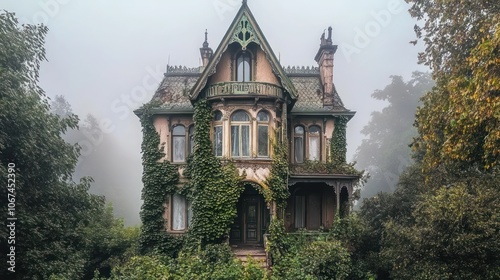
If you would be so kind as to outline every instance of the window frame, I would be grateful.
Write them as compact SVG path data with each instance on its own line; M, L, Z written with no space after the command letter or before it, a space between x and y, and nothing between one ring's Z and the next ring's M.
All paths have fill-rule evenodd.
M230 150L232 158L250 158L252 155L252 127L251 123L252 119L250 114L244 110L237 110L231 114L229 126L230 130ZM238 128L238 155L235 155L233 148L233 127ZM244 149L243 127L246 127L248 131L248 137L246 141L248 145L247 149L248 153L247 155L243 155ZM241 121L233 120L235 115L240 112L244 113L249 120Z
M224 154L224 139L223 118L223 114L221 111L217 110L212 114L214 115L213 120L213 143L214 155L217 157L222 157ZM219 140L217 131L219 130L220 132L220 138ZM220 148L219 150L218 148L218 144L220 144ZM217 143L218 139L221 143ZM220 154L217 153L220 149Z
M185 126L181 124L177 124L172 127L171 134L171 162L177 164L186 163L188 150L187 143L188 139L186 127ZM176 139L182 139L183 141L183 156L184 154L182 161L176 161L175 158L175 151L176 151L175 147ZM175 134L175 130L180 127L184 128L184 133L182 134Z
M170 214L169 212L169 220L168 222L169 226L168 228L170 232L177 233L183 233L187 232L192 222L192 202L184 195L177 193L173 193L169 195L170 202L169 205ZM184 224L182 229L174 229L174 215L176 215L175 211L173 210L175 209L174 202L174 197L177 196L181 197L184 201L183 200L184 206L183 204L184 211L183 218L184 216L183 224Z
M295 125L293 129L294 138L293 138L294 158L294 163L300 164L304 163L305 159L305 140L306 136L305 127L302 125ZM302 160L300 161L297 160L297 148L298 150L297 139L300 138L302 139L302 144L300 145ZM297 134L296 130L297 128L301 128L302 130L302 134Z
M253 81L253 55L249 50L245 50L237 53L234 59L235 70L234 71L234 80L237 82L249 82ZM240 66L240 60L243 56L243 60L241 62L242 63L246 62L245 61L247 57L249 59L246 61L248 64L248 76L247 78L245 74L247 73L243 70L242 79L241 81L239 78L239 74L240 74L239 70ZM241 69L245 70L245 67ZM244 79L248 78L248 80Z
M270 154L269 131L270 124L269 126L270 120L270 114L268 111L264 110L260 110L257 114L256 120L257 122L256 128L257 126L256 136L256 140L257 146L256 153L257 157L269 158ZM265 127L266 135L266 154L264 155L260 154L260 142L259 144L261 130L260 129L261 127ZM266 114L266 116L267 120L259 120L259 115L262 113Z
M311 125L308 127L307 134L307 159L311 161L321 161L321 157L322 151L321 147L322 147L321 135L321 131L322 131L320 126L315 124L316 125ZM316 139L317 141L317 159L312 159L311 153L312 151L312 139ZM312 128L317 128L317 135L315 132L314 134L311 132Z

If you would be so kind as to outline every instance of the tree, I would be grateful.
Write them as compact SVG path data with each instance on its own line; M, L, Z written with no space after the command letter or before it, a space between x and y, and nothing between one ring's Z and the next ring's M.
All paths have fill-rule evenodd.
M79 153L78 147L65 142L61 135L69 129L77 129L78 117L70 112L59 115L52 113L48 100L38 85L38 73L41 61L45 59L44 40L47 28L43 26L25 25L19 26L14 14L3 11L0 16L0 177L7 182L7 178L12 179L10 187L0 187L2 221L7 221L7 216L16 220L11 221L16 228L7 230L6 226L0 229L0 252L10 252L9 260L14 261L7 266L6 254L2 253L0 261L4 264L0 275L2 279L15 277L19 279L48 279L52 277L67 279L80 279L108 258L103 251L109 250L114 254L121 250L116 248L123 245L109 244L95 250L91 241L93 234L91 228L100 223L101 229L120 228L109 223L109 216L104 216L105 208L105 198L88 193L91 178L83 178L78 184L71 180ZM101 259L95 263L91 256L94 252ZM8 197L11 204L4 203ZM120 239L118 234L115 239ZM5 270L12 267L10 271Z
M432 1L408 0L412 5L410 14L418 19L426 20L423 27L416 26L417 36L423 38L426 45L426 51L420 55L421 61L432 67L437 87L423 98L423 105L417 112L417 126L420 136L414 146L423 151L423 169L430 175L438 170L460 170L471 165L487 170L498 164L500 159L500 95L500 36L498 23L500 19L500 4L496 1Z
M398 178L401 173L412 161L410 156L411 150L410 145L413 137L417 136L416 129L412 128L418 102L422 95L434 86L429 74L420 72L414 72L410 81L405 82L401 76L391 76L392 82L382 90L376 90L372 95L373 98L390 102L381 112L373 112L370 122L365 126L361 132L369 138L363 140L357 150L356 157L357 164L360 168L369 170L370 177L361 193L362 197L371 197L380 191L387 192L391 192L395 189Z
M485 175L478 172L473 172L465 178L457 180L451 185L440 187L434 192L426 192L423 196L415 205L412 215L415 222L408 226L390 219L385 226L385 234L382 240L383 246L381 255L388 263L392 263L392 276L396 279L500 279L500 211L500 197L498 190L499 175Z

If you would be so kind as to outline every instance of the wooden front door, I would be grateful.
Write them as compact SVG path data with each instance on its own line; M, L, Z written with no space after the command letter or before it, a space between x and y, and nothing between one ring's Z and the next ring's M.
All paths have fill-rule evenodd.
M245 234L244 237L244 243L258 243L260 240L259 236L260 228L260 213L259 200L257 196L251 196L244 198L243 208L243 212L244 224L243 226Z
M265 215L269 215L269 211L266 211L264 200L261 194L246 194L244 193L238 202L237 207L237 216L231 228L230 235L230 242L233 244L261 244L263 241L263 234L266 229L265 224L267 220Z

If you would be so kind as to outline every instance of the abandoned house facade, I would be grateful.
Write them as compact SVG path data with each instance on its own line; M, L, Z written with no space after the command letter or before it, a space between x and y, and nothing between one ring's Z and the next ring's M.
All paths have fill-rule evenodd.
M164 146L164 152L168 161L179 166L182 181L182 172L189 154L193 152L194 144L193 136L195 128L193 118L195 101L203 98L208 100L213 112L211 136L215 156L232 160L240 173L245 175L245 189L237 203L237 215L229 234L229 242L233 244L261 244L273 214L273 206L265 202L263 195L254 186L265 188L266 179L269 175L273 156L272 137L281 137L288 145L290 173L288 180L289 196L286 208L281 213L287 231L292 232L298 229L315 230L331 228L336 215L345 215L349 210L354 188L360 174L343 174L313 171L303 167L312 163L325 163L330 161L330 143L337 119L344 118L347 122L356 113L345 108L333 84L334 56L337 46L332 44L332 28L321 36L319 49L314 58L319 65L315 67L282 67L259 27L247 4L244 0L242 5L222 40L214 52L208 45L207 34L200 50L202 66L194 68L169 66L160 85L153 98L163 104L154 110L153 123ZM172 194L165 203L166 231L173 234L182 234L188 231L192 215L190 202L181 194Z

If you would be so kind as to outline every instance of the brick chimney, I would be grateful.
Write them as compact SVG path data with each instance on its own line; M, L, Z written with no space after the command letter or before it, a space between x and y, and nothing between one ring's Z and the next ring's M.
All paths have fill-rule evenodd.
M325 33L322 34L320 47L317 54L316 53L315 59L318 63L320 71L321 81L323 85L324 89L324 94L328 95L333 93L333 73L334 59L334 55L337 49L337 45L332 45L332 27L328 27L328 36L325 40Z
M209 61L213 54L213 50L209 47L209 44L207 40L208 34L207 30L206 29L205 36L205 40L201 49L200 47L200 52L202 60L202 66L203 68L207 66L209 62Z

